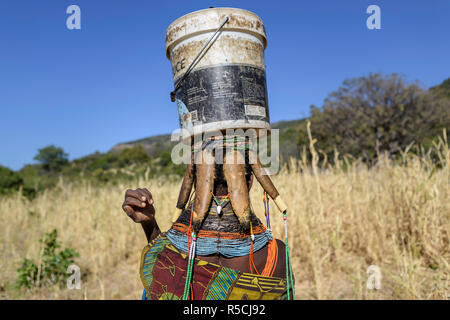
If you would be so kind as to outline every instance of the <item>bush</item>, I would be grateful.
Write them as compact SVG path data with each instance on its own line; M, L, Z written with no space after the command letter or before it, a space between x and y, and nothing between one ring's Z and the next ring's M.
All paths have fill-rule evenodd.
M117 163L118 167L123 168L132 165L139 165L150 164L151 160L150 156L149 156L141 145L140 145L130 148L123 149L117 152Z
M17 281L17 287L30 288L34 286L48 286L57 284L62 285L64 284L63 280L65 279L68 266L74 263L74 258L80 255L73 249L67 248L57 253L56 250L61 247L60 243L57 240L57 231L55 228L53 231L44 235L44 237L39 240L43 246L43 250L40 259L41 263L40 267L32 260L25 258L21 266L17 271L18 278Z
M23 183L23 178L17 173L13 171L8 168L1 166L0 167L0 195L3 194L8 194L14 191L17 191Z

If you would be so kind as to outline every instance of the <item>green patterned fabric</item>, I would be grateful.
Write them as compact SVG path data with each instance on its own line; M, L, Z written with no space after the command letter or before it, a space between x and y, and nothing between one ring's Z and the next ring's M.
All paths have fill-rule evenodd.
M170 240L165 237L159 236L156 238L144 248L141 259L141 269L140 276L141 274L141 279L145 287L148 287L153 281L153 269L159 253L165 248L165 246L171 243Z
M238 278L239 272L230 268L222 267L216 276L209 289L208 296L207 294L206 300L225 300L229 294L231 288L232 288L234 281Z

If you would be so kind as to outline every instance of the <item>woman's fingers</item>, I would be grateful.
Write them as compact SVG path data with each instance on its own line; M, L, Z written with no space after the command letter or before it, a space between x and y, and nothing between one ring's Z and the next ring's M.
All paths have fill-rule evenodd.
M141 208L145 208L147 204L148 203L144 202L141 200L130 196L126 198L123 204L123 205L134 206Z
M137 199L142 202L146 202L150 205L154 204L153 203L153 200L152 195L147 189L143 188L139 188L135 190L128 189L125 194L125 199L129 198L133 198Z
M123 210L128 214L126 215L132 216L130 215L134 214L134 210L131 206L123 204L125 205L122 206Z
M125 205L124 204L123 209L131 219L135 222L140 223L149 220L151 216L150 215L143 212L135 211L131 206Z
M138 191L139 189L134 190L128 189L125 194L125 199L129 198L130 197L137 198L135 199L140 199L143 195Z
M151 205L153 204L153 199L152 195L148 189L144 188L138 188L140 189L136 189L140 192L141 196L141 200L146 202Z

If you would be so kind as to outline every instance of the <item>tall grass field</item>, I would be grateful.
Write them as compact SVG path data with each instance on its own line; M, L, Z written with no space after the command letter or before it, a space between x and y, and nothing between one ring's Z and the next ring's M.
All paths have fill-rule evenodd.
M450 153L445 134L430 152L413 152L406 150L401 159L393 161L381 156L376 164L370 167L355 159L337 156L332 165L325 159L319 160L312 140L309 148L313 157L292 160L272 179L288 205L288 227L297 299L450 299ZM163 231L169 228L174 219L173 213L181 182L179 178L154 179L150 171L131 183L125 183L103 187L93 187L86 182L75 184L61 179L57 188L43 192L30 202L19 192L12 196L0 198L0 299L139 299L142 291L139 275L140 254L147 241L141 228L125 215L121 208L126 188L147 187L153 194L158 224ZM56 228L61 246L75 249L81 256L74 261L81 269L82 282L80 289L67 289L65 285L37 286L26 289L16 287L17 271L25 257L38 261L43 249L39 238ZM251 192L252 207L261 220L265 221L262 198L263 192L258 183L254 183ZM271 201L271 220L274 236L284 240L284 230L282 216ZM379 289L370 286L372 265L378 269Z

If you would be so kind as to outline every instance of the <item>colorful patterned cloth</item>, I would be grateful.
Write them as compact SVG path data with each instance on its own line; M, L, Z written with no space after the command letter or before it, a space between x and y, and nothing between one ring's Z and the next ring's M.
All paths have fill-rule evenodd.
M195 258L192 284L193 298L197 300L278 300L286 298L286 280L282 278L261 276L256 274L244 273ZM141 279L145 289L144 298L148 300L179 300L183 295L188 260L187 255L177 249L167 237L166 233L162 233L143 249L140 270Z

